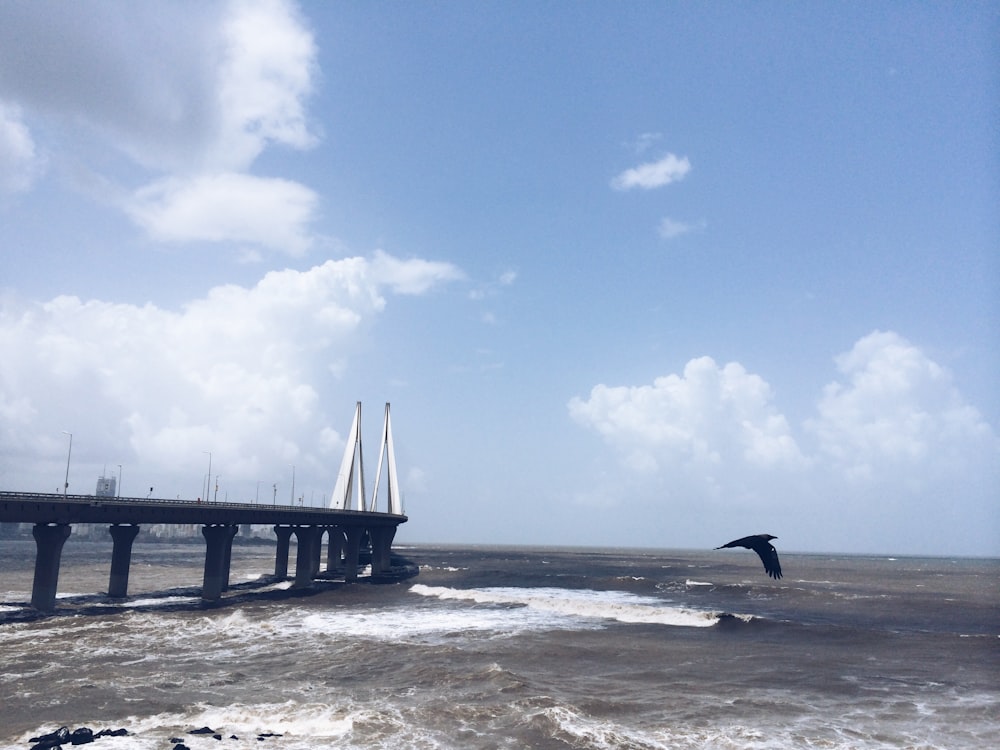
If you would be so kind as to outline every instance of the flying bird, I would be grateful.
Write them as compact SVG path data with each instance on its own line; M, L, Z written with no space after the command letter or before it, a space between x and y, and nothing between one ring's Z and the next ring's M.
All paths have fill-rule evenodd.
M778 537L768 534L759 534L745 537L731 541L715 549L742 547L754 550L759 556L768 575L775 579L780 579L782 575L778 554L774 546L769 541Z

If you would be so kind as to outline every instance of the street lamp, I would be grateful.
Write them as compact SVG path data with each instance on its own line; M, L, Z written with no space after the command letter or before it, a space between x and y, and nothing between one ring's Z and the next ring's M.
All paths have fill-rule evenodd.
M211 477L212 453L209 451L203 451L203 454L207 454L209 457L208 469L208 473L206 481L204 485L204 491L203 495L206 503L208 502L208 495L210 491L211 487Z
M292 465L292 477L290 499L290 504L294 506L295 482L295 465Z
M73 435L67 431L61 431L69 436L69 443L66 472L64 484L64 497L66 497L68 493L68 480L72 447Z
M120 499L121 493L121 487L122 467L121 463L118 466L119 472L116 497Z

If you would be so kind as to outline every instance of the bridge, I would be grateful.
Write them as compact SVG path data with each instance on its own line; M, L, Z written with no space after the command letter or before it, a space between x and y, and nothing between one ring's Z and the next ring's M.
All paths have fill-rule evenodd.
M376 511L379 476L370 500L364 495L364 474L360 435L360 408L359 401L335 490L329 508L206 502L198 500L168 500L0 491L0 522L32 523L36 554L31 605L42 612L54 611L62 550L74 523L108 524L113 543L108 593L111 598L126 598L133 543L143 524L199 524L206 543L201 599L216 602L228 588L233 541L241 524L273 525L277 540L274 574L277 579L287 578L291 534L295 534L297 543L294 586L309 587L320 572L323 537L327 538L326 573L333 574L342 570L345 582L357 581L362 546L370 547L372 576L391 574L391 545L399 525L406 522L398 490L388 403L386 407L379 466L387 465L387 510Z

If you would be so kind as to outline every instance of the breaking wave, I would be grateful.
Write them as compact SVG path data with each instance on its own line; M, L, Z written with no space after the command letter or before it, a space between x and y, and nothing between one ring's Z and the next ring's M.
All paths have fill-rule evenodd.
M467 601L472 603L522 608L555 617L579 620L610 620L625 623L655 624L684 627L709 627L719 623L720 613L669 606L658 599L617 591L600 591L585 589L495 587L475 589L461 589L415 584L409 589L413 593L442 600Z

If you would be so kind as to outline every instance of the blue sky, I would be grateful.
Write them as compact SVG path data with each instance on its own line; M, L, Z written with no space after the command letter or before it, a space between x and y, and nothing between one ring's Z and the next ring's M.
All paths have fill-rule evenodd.
M106 465L129 495L198 496L211 454L222 498L290 497L292 465L302 502L321 505L332 490L356 400L364 402L363 433L373 472L383 403L390 400L408 521L399 541L702 548L756 531L777 534L784 550L1000 555L1000 417L998 337L998 16L991 3L690 4L686 3L212 3L132 4L34 2L0 6L0 487L44 491L62 486L69 431L74 434L69 491L90 492Z

